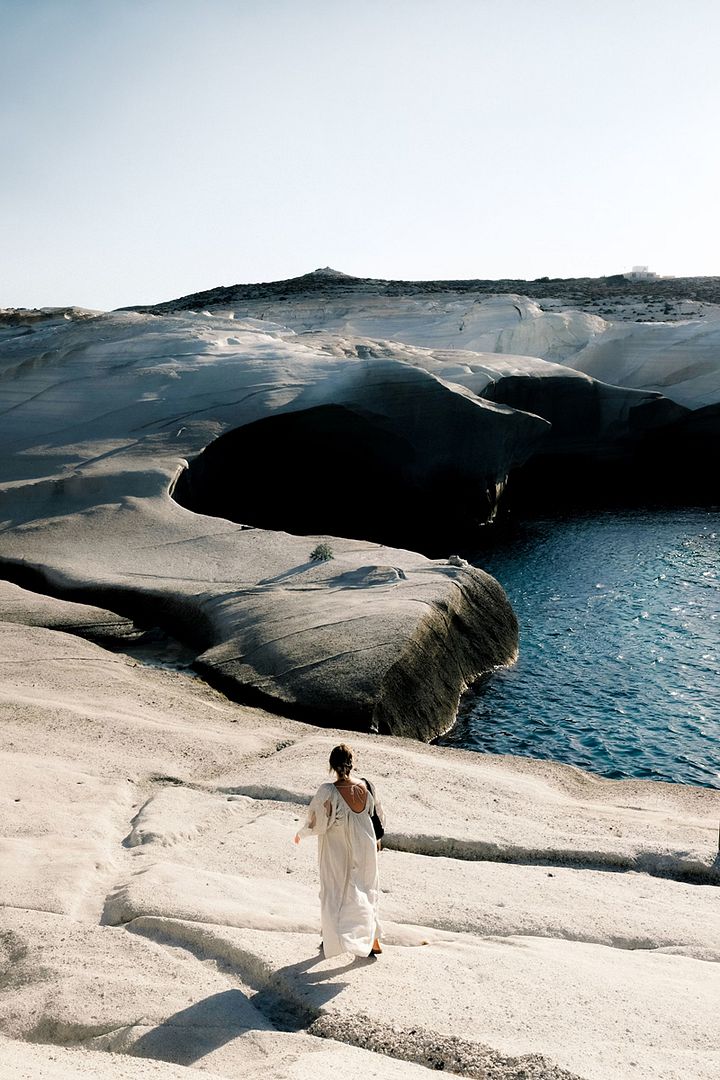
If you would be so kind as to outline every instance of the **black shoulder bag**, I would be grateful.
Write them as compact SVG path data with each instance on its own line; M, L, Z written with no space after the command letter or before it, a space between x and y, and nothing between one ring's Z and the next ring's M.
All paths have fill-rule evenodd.
M374 806L372 815L370 815L377 841L378 840L382 839L385 831ZM373 787L366 778L362 778L369 792L375 801L375 795Z

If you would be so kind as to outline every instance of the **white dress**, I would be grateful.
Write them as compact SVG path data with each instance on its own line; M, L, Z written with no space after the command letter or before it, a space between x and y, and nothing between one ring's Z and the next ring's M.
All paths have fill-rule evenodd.
M345 953L361 956L369 956L374 941L381 933L378 918L379 888L377 846L371 815L374 808L383 822L382 808L368 790L364 810L356 812L347 804L333 783L326 783L320 787L309 805L305 824L299 831L299 836L316 835L318 839L318 854L320 878L321 930L324 954L328 958Z

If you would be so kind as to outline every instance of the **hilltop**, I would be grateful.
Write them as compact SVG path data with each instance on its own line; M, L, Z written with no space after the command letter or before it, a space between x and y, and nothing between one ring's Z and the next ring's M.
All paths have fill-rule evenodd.
M720 304L720 277L693 277L659 278L647 281L630 281L621 274L592 278L483 279L410 281L357 277L326 267L297 277L277 281L220 286L153 305L129 306L123 310L146 311L161 314L205 307L225 306L261 300L277 301L315 297L334 298L353 295L367 295L391 297L436 294L474 294L485 296L500 294L519 294L536 300L555 299L571 306L597 314L623 317L623 308L633 309L640 305L646 306L650 315L663 316L666 321L701 316L701 311L678 312L674 306L685 300L703 305Z

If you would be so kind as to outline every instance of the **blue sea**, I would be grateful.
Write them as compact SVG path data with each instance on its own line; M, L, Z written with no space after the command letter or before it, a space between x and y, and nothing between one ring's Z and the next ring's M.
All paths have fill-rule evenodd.
M716 508L606 512L526 521L473 561L499 579L510 599L520 624L520 657L515 667L495 673L465 696L456 728L439 742L479 751L528 756L570 763L607 777L664 780L720 788L720 514Z

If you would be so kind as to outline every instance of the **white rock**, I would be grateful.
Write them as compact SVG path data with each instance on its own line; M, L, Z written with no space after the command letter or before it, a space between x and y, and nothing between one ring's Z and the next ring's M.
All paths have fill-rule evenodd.
M276 1080L303 1080L348 1070L382 1078L425 1075L439 1061L481 1068L498 1080L525 1074L547 1080L571 1075L600 1080L637 1073L647 1079L715 1078L718 1062L712 1027L719 997L717 886L673 880L689 874L708 882L715 872L720 793L676 785L603 781L566 766L457 752L398 740L353 736L359 769L376 783L389 815L388 849L380 856L385 952L375 962L319 962L317 859L311 843L297 848L290 842L307 797L327 776L328 749L348 734L314 729L232 705L194 679L142 667L59 631L0 624L1 800L3 815L0 1003L0 1069L14 1080L63 1080L72 1076L173 1078L175 1066L229 1078L259 1071ZM303 1033L310 1030L370 1047L362 1050ZM636 867L631 873L596 869L598 864Z

